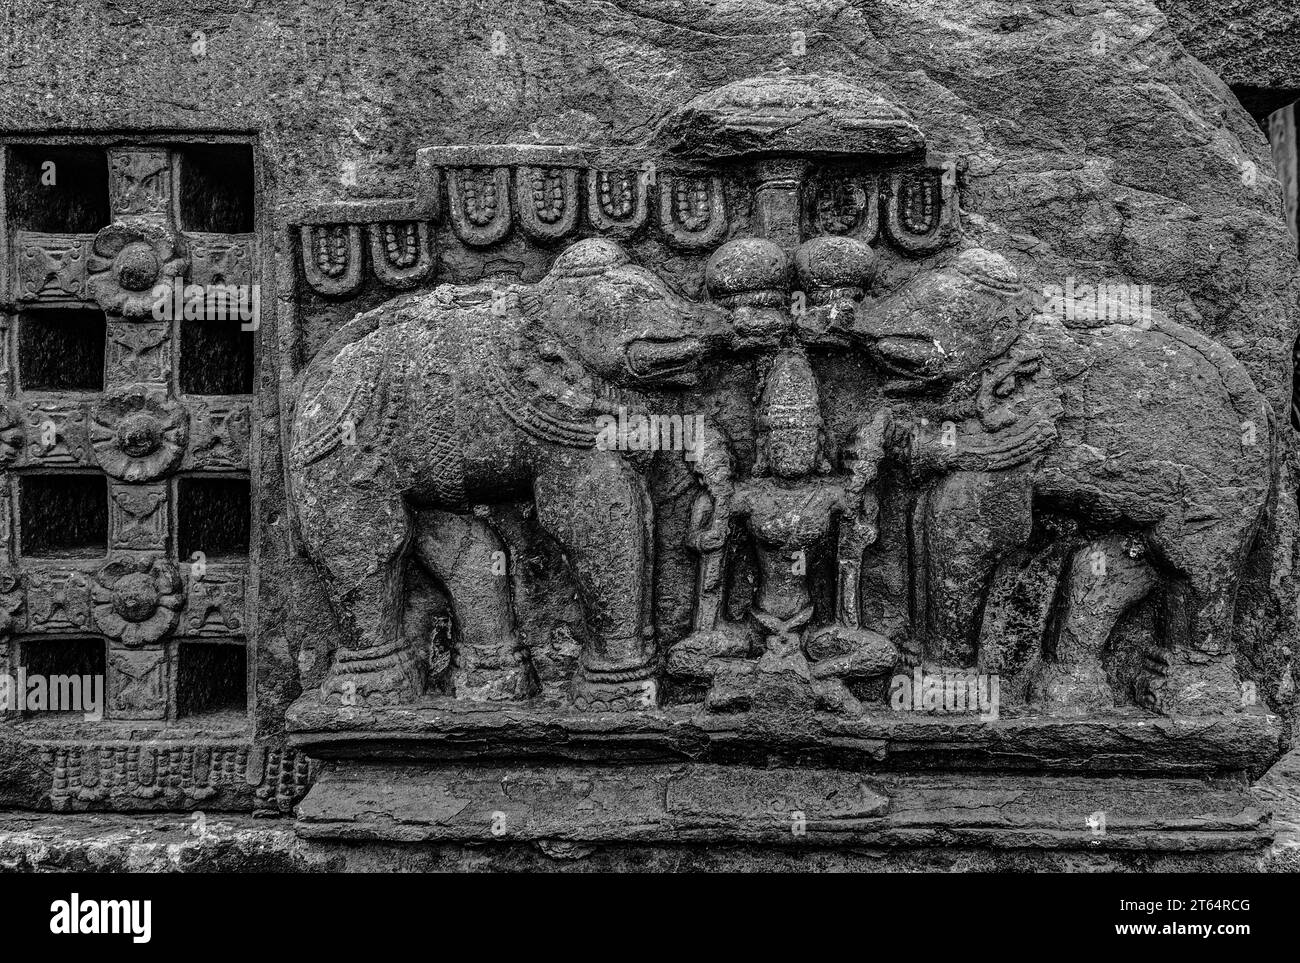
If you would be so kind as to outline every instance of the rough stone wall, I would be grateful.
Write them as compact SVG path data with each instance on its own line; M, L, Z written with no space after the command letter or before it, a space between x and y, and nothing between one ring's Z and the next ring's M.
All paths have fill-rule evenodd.
M1257 3L1246 0L1159 0L1158 5L1188 50L1229 83L1276 90L1300 91L1300 10L1288 2Z

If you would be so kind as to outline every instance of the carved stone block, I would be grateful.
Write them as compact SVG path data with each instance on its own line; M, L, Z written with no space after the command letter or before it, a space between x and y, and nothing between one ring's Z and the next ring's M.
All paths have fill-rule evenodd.
M1113 781L1102 788L1083 780L1055 780L1031 776L943 778L892 775L866 779L855 773L809 769L772 769L686 764L609 768L500 766L488 768L451 767L437 774L415 768L372 766L346 772L328 768L298 810L298 833L310 839L422 842L565 839L577 844L799 844L800 837L849 846L1040 846L1159 850L1172 845L1184 853L1256 846L1268 836L1263 808L1241 789L1212 789L1195 780ZM1107 812L1106 834L1096 835L1085 820L1071 815L1086 810ZM572 833L574 811L592 813L579 836Z
M24 406L27 445L25 451L26 459L29 463L53 466L78 465L87 463L90 450L87 428L88 420L84 406L81 402L50 400L28 401Z
M244 401L213 397L193 397L188 400L190 415L189 444L182 463L184 468L223 471L246 470L248 466L251 425L250 405Z
M167 150L130 148L109 151L109 192L111 208L116 218L135 215L166 215L171 199L171 161Z
M170 321L125 321L109 320L107 331L107 382L117 384L136 383L165 386L172 373L172 346Z
M246 572L241 568L218 565L205 566L202 576L196 576L193 566L187 566L187 592L186 605L181 619L180 632L190 636L238 636L246 633Z
M91 629L90 579L84 572L47 569L32 569L23 575L27 590L27 628L33 632L72 631Z
M172 674L171 659L165 646L152 646L136 649L121 648L111 645L108 655L108 672L107 689L109 701L108 709L113 719L153 720L165 719L167 715Z
M168 485L164 483L129 485L113 482L110 486L109 538L110 548L138 551L165 551L169 530Z
M81 235L65 235L18 232L14 242L16 263L16 297L23 301L83 301L87 299L86 272L91 239Z
M203 286L216 285L235 285L246 286L252 284L256 274L257 243L255 237L250 235L231 235L191 232L187 232L191 264L188 280L190 284Z

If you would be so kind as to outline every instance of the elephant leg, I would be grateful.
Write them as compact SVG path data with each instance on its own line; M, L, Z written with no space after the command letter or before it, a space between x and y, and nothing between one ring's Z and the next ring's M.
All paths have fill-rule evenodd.
M916 521L922 548L918 578L924 579L923 609L926 644L925 658L944 665L969 666L976 664L978 634L984 603L997 563L1007 552L1024 545L1030 537L1032 477L1028 467L1000 472L958 472L937 481L918 508Z
M1045 710L1054 715L1075 716L1113 709L1116 702L1102 662L1102 654L1118 622L1131 607L1147 597L1158 581L1150 564L1129 554L1127 540L1116 536L1094 541L1077 552L1071 560L1057 614L1058 631L1053 658L1049 660L1035 686L1037 697Z
M539 691L536 675L516 630L505 546L484 519L441 511L430 511L419 514L414 545L416 556L448 593L457 635L455 660L452 674L456 698L478 701L525 699Z
M376 484L361 486L340 485L337 474L317 478L310 469L299 485L299 519L305 548L320 569L329 601L343 634L322 689L323 695L338 695L345 706L360 703L402 703L417 700L423 691L422 668L402 630L403 555L410 529L407 507L395 486L384 486L382 475Z
M1210 533L1212 537L1196 538L1181 534L1172 523L1157 530L1152 539L1152 549L1164 556L1183 576L1171 582L1166 593L1164 645L1147 651L1147 672L1139 685L1139 700L1147 707L1167 715L1182 716L1219 715L1241 708L1242 700L1241 680L1236 667L1232 630L1236 593L1236 574L1246 553L1250 532L1228 529Z
M575 703L603 708L648 708L657 704L657 662L649 609L653 559L651 535L652 511L643 480L616 452L594 450L565 453L566 458L542 470L535 482L535 501L540 524L559 542L573 568L586 611L588 636L572 686Z
M1187 582L1180 580L1170 585L1167 591L1164 644L1148 650L1145 661L1146 672L1138 685L1138 701L1148 708L1169 716L1223 715L1239 708L1243 705L1243 691L1232 648L1220 650L1216 642L1230 631L1231 619L1222 616L1223 608L1231 606L1234 592L1225 589L1198 591ZM1197 644L1200 639L1215 639L1215 645Z

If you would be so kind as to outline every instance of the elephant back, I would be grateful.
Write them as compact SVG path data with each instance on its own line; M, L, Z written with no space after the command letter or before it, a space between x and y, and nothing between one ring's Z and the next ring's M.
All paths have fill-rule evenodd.
M1233 510L1220 504L1226 499L1243 508L1264 503L1275 458L1274 418L1271 407L1232 353L1209 338L1158 313L1149 321L1070 329L1064 334L1076 348L1054 372L1062 386L1065 412L1059 424L1062 440L1049 458L1047 475L1075 497L1088 492L1096 501L1092 510L1110 508L1143 522L1175 512L1208 519Z

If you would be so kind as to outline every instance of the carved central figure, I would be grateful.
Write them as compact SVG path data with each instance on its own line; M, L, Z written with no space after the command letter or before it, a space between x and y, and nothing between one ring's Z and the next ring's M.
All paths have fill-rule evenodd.
M815 702L831 710L857 714L862 708L844 681L849 678L869 678L889 670L896 660L895 646L879 633L859 627L857 592L862 553L875 536L876 496L871 485L883 455L884 416L860 430L852 445L853 473L831 474L816 376L801 347L780 350L766 379L759 412L758 458L750 478L732 483L732 458L715 455L702 467L708 489L696 511L702 574L694 632L672 649L668 665L678 675L711 679L705 706L718 711L775 704L786 711L809 711ZM760 580L750 625L737 625L718 618L726 577L722 556L731 521L743 521L752 536ZM815 559L824 554L829 542L835 542L835 619L831 624L814 626Z

